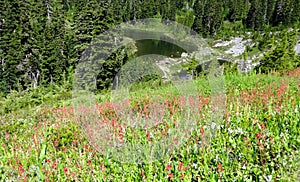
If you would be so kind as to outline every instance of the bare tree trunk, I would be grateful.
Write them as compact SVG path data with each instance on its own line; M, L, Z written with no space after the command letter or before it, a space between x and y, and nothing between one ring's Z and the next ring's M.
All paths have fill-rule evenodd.
M33 73L30 69L31 75L31 79L33 82L33 88L35 89L36 88L38 84L38 80L40 75L40 72L37 68L36 73L37 74Z
M46 22L50 23L51 21L51 15L52 13L50 9L49 3L50 2L46 1L47 11L47 17L48 21Z
M4 72L5 71L4 66L4 58L1 58L2 71Z
M51 73L50 78L50 84L53 84L53 77Z

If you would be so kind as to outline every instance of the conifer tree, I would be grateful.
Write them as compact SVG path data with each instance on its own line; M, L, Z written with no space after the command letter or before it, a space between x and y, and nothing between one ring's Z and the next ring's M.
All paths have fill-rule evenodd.
M200 33L202 32L203 28L202 26L204 10L204 1L200 0L196 0L196 1L193 8L195 17L194 22L192 26L192 29L197 32Z
M256 70L257 70L261 69L262 73L267 73L268 71L275 70L281 70L292 69L296 67L297 65L297 61L295 53L294 47L297 41L297 35L296 31L289 32L285 30L281 33L280 37L282 37L282 40L278 41L276 46L271 51L266 53L264 57L260 60L261 64L257 67L256 66Z
M1 2L1 15L0 42L1 68L0 75L1 80L0 81L1 87L2 92L6 93L12 90L17 89L17 84L21 82L20 78L23 73L20 64L23 59L23 54L21 50L21 44L22 30L20 24L20 1L14 0L10 1L6 0Z

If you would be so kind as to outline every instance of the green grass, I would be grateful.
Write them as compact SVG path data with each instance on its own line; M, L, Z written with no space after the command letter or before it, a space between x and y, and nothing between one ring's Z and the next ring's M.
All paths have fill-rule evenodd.
M32 92L13 93L1 99L0 132L0 181L67 181L170 181L266 181L267 177L272 177L272 181L299 181L300 159L299 147L300 143L300 98L299 69L291 76L274 74L262 75L252 73L246 74L229 74L225 75L226 85L226 108L221 120L217 122L220 128L216 131L214 137L209 140L205 138L212 114L208 103L203 101L200 111L192 117L197 120L197 125L189 138L181 145L179 149L154 162L146 161L138 164L128 163L122 163L96 150L86 136L86 131L79 126L71 104L71 92L60 89L44 91L45 95ZM180 118L181 110L175 112L179 107L176 97L178 92L173 84L133 91L129 94L132 98L130 104L135 113L147 115L144 109L150 103L151 99L159 95L171 105L163 109L167 123L173 120L167 117ZM96 95L102 107L100 111L104 120L111 121L116 118L115 112L110 106L111 97L109 93ZM200 98L204 99L209 97L210 92L209 81L203 77L193 81ZM129 129L124 138L129 142L138 142L147 144L148 140L143 130L133 131L138 137L126 137L133 133ZM153 133L152 143L159 139L161 132L165 129L163 125L161 130L146 130Z

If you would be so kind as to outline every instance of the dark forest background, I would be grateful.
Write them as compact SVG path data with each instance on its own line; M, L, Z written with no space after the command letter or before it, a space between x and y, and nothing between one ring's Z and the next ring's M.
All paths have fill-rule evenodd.
M211 37L227 34L227 31L251 32L260 31L281 30L287 27L296 26L300 18L300 0L294 0L178 0L66 0L0 0L0 93L6 94L13 90L22 90L43 85L55 84L60 85L71 80L82 51L88 46L92 39L101 33L119 23L137 19L150 18L158 18L176 21L190 27L204 37ZM113 71L103 72L107 75L117 71L121 66L111 61L106 67ZM225 23L235 25L226 30ZM122 59L129 59L123 55Z

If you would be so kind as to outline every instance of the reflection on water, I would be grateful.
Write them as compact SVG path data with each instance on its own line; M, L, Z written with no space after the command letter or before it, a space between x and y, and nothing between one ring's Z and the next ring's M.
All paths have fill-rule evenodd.
M141 40L136 40L137 51L136 55L139 56L153 54L163 55L164 56L177 58L181 57L181 54L186 51L182 48L174 44L161 40L148 39L145 39Z

